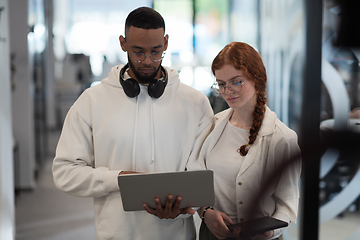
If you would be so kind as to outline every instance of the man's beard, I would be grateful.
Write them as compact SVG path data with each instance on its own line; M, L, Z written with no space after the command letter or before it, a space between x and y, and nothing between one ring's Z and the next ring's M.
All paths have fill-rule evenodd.
M159 66L156 70L155 72L150 75L146 76L139 74L141 73L137 71L130 58L128 57L129 66L134 74L136 78L139 82L143 84L147 84L151 82L156 76L161 66L161 63Z

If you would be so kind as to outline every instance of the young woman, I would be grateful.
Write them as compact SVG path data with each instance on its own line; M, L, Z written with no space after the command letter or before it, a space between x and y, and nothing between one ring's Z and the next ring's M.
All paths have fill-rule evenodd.
M238 239L242 239L241 228L231 233L227 225L266 216L270 216L288 222L295 222L298 210L299 191L298 185L301 169L300 151L297 141L297 134L280 121L275 114L266 106L266 84L267 80L266 71L262 60L258 52L246 43L238 42L233 42L223 48L212 63L212 71L216 78L216 82L212 86L213 91L221 95L225 100L230 108L215 115L215 125L213 130L204 142L198 161L204 168L213 170L214 174L215 200L215 205L200 209L199 214L203 219L200 231L200 239L227 239L232 233ZM278 229L251 236L251 239L278 239L284 229Z

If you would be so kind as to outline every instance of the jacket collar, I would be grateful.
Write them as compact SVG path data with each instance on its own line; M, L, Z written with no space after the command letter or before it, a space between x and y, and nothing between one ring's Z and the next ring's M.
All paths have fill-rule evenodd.
M273 133L275 128L275 123L277 118L276 113L272 111L266 106L265 114L263 122L258 134L260 136L265 136Z
M259 149L261 140L264 136L272 134L275 128L276 114L272 111L266 106L265 114L263 122L256 139L254 143L250 148L248 154L245 156L244 161L240 168L239 175L243 174L253 163L255 158L257 158L260 153ZM212 137L207 139L210 147L207 150L207 155L212 150L225 128L225 126L231 116L234 110L230 108L215 115L215 124L214 129L212 133Z
M265 114L263 122L258 134L258 136L262 137L273 133L275 127L275 123L277 118L276 113L272 111L266 106ZM228 109L223 111L215 115L215 128L219 126L225 126L232 114L234 110L230 108ZM218 128L222 129L221 127Z

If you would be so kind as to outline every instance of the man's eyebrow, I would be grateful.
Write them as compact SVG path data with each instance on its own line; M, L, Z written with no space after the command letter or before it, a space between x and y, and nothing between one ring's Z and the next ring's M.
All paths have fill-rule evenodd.
M139 46L133 45L135 46L129 46L134 49L143 50L144 48ZM149 49L154 49L163 47L163 45L160 45L152 47Z

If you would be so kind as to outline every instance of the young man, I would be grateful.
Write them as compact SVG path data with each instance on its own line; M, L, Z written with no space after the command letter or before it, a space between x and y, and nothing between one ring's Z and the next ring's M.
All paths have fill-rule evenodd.
M195 239L195 229L192 217L176 217L182 213L193 213L192 209L178 209L178 202L163 209L145 209L149 211L124 212L117 180L118 175L136 172L160 172L185 171L190 154L196 160L200 146L211 128L213 115L207 96L181 83L177 71L160 65L168 43L168 35L165 35L165 24L160 14L150 8L142 7L131 12L126 19L125 28L125 37L119 36L121 47L128 55L128 65L114 67L102 83L86 90L71 107L66 117L53 164L53 175L56 186L64 192L77 196L94 198L95 219L97 239L139 239Z

